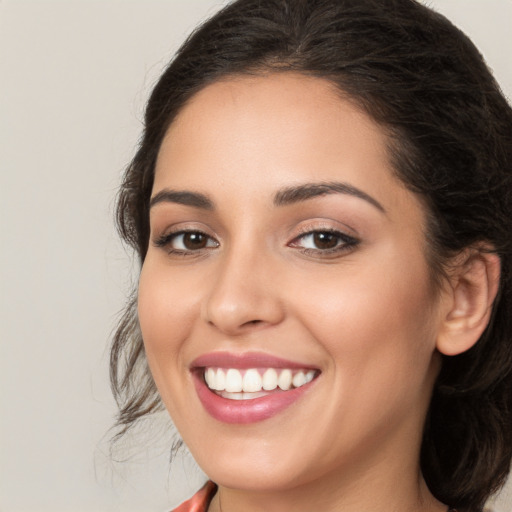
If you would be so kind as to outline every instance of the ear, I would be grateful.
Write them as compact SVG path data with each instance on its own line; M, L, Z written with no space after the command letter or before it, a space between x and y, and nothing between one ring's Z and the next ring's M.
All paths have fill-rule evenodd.
M481 247L474 249L466 250L454 259L453 269L450 274L442 303L441 324L437 339L437 349L444 355L453 356L469 350L479 339L488 324L491 315L493 303L499 289L500 271L500 258L486 247Z

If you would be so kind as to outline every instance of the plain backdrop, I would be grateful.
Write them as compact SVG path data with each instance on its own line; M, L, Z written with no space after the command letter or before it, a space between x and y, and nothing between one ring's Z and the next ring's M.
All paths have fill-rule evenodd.
M180 458L168 469L169 428L164 417L127 442L126 449L109 456L108 433L115 411L108 384L108 340L137 268L118 241L113 226L113 201L123 168L131 158L139 136L144 103L152 85L176 48L193 27L225 2L215 0L59 1L0 0L0 284L1 290L0 363L0 512L54 512L167 511L194 491L204 477L188 458ZM481 49L507 95L512 97L512 0L437 0L429 2L463 28ZM498 503L500 511L511 512L512 504L504 494Z

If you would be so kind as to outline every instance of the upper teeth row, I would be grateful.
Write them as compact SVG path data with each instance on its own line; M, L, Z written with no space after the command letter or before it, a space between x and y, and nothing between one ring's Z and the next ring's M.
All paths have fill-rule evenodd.
M276 389L278 387L282 390L289 390L292 386L296 388L302 386L314 379L315 374L315 370L301 370L293 372L289 369L278 369L269 368L261 375L257 369L249 369L242 373L239 369L206 368L204 373L204 377L207 385L210 389L218 391L237 392L256 392L264 390L269 391Z

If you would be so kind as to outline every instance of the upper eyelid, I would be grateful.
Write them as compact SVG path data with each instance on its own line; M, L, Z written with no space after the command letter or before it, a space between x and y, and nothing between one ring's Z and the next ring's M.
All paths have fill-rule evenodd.
M336 235L343 239L343 238L348 239L355 241L360 242L359 237L352 235L338 229L325 229L319 228L321 229L313 229L305 231L301 233L294 237L290 243L296 240L310 236L316 233L328 233Z
M314 232L326 231L333 232L337 232L345 236L359 239L360 235L357 230L349 225L334 219L328 219L322 218L320 219L312 219L299 223L299 226L294 228L290 232L290 236L294 238ZM292 232L295 231L295 234Z
M327 227L308 227L299 231L296 237L298 237L314 233L323 232L338 233L342 235L349 236L353 236L346 232L347 230L346 231L339 228Z
M182 228L174 230L165 230L162 234L151 237L153 245L156 247L164 247L171 243L176 237L190 233L200 233L205 236L214 241L218 245L220 245L220 241L214 236L208 233L204 230L195 228Z
M336 259L348 253L350 253L361 245L361 238L349 235L338 230L315 229L297 236L290 242L286 245L294 250L298 250L302 254L322 259ZM301 240L320 232L328 232L334 234L338 237L338 239L335 246L327 248L313 247L307 247L301 246Z
M158 238L164 236L173 235L190 232L197 232L202 233L212 238L219 239L219 237L216 232L202 222L188 222L178 222L168 225L162 229L150 226L150 238Z

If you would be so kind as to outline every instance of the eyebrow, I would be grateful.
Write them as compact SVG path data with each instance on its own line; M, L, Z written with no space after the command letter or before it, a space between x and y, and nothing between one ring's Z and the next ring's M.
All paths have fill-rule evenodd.
M167 202L179 204L207 210L214 210L214 204L212 200L205 195L200 193L187 191L178 191L167 189L163 189L151 198L149 206L151 208L160 203Z
M317 183L309 183L282 189L275 194L273 202L276 207L284 206L308 200L317 197L330 194L344 194L353 196L364 200L382 212L387 212L384 208L376 199L359 189L346 183L340 182L321 182ZM215 209L214 203L207 195L197 192L163 189L151 198L149 206L151 208L157 204L167 202L184 205L211 211Z
M367 202L382 212L386 213L385 209L376 199L359 189L346 183L340 182L322 182L318 183L310 183L286 188L277 192L274 197L274 206L285 206L317 197L330 194L344 194L354 196Z

